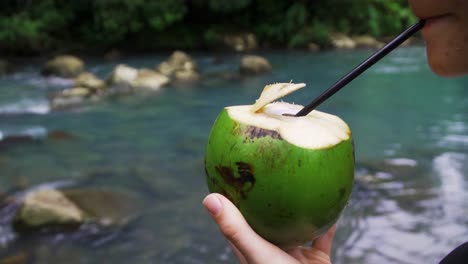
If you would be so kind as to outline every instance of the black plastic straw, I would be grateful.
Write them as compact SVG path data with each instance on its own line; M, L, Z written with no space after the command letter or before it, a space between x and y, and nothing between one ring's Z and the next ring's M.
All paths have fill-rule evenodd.
M423 28L426 20L420 20L420 21L403 32L360 64L329 88L301 110L295 115L297 117L306 115L312 111L322 103L341 89L354 79L389 53L405 41L414 34Z

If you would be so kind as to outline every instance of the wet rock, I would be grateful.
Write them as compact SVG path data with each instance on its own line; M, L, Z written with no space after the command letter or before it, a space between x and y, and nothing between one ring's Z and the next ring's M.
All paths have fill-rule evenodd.
M352 49L356 47L356 44L350 37L343 33L334 33L330 34L330 41L333 47L339 49Z
M75 87L80 87L87 88L91 90L96 92L100 91L105 88L106 88L106 85L104 81L98 78L93 74L89 72L84 72L79 75L74 81L75 81Z
M80 59L74 56L68 55L61 55L63 56L58 56L51 60L46 63L43 67L41 73L47 76L52 75L65 78L76 78L79 74L83 72L85 63Z
M117 49L112 49L110 50L104 54L104 59L110 61L118 60L118 59L122 58L123 55L122 52Z
M99 223L100 225L107 226L124 225L138 217L141 212L141 203L137 196L129 192L106 189L67 189L62 190L65 196L83 211L85 219L88 221Z
M55 110L64 109L77 106L82 104L87 101L92 100L98 99L100 97L95 96L96 92L88 88L84 87L75 87L66 89L58 93L53 94L50 99L51 108Z
M34 191L26 195L16 216L15 222L23 226L32 228L50 225L72 225L82 223L84 220L84 212L80 209L61 192L53 189L43 189L45 190Z
M200 74L198 72L192 71L177 71L174 76L176 81L181 82L187 83L196 82L200 80L201 78Z
M7 60L1 59L0 60L0 76L5 75L12 72L13 71L13 67Z
M367 48L378 49L383 47L384 45L384 43L379 41L372 37L368 35L363 35L361 36L354 36L351 38L354 42L357 48Z
M129 83L130 86L135 89L139 89L158 90L163 86L169 83L169 78L166 76L155 71L148 69L142 69L138 71L136 78Z
M123 64L119 64L121 65L116 66L110 76L107 80L107 83L111 85L115 85L120 86L118 85L130 86L131 82L135 80L137 78L138 74L138 70L132 67Z
M309 43L308 46L307 45L309 51L314 52L319 52L320 50L320 45L319 45L315 43Z
M270 63L266 58L259 56L250 55L246 55L241 58L240 67L240 72L241 74L250 75L256 75L260 74L269 73L272 71L272 67Z
M86 188L70 188L66 189L45 189L33 190L26 194L24 198L16 199L16 203L19 203L19 208L16 212L13 222L13 226L18 233L29 233L41 230L45 226L51 232L64 230L71 231L79 231L79 227L83 224L92 224L101 227L107 227L111 228L125 225L134 220L139 216L142 210L142 202L135 194L125 191L121 191L108 189Z
M175 51L169 58L169 59L163 62L157 67L157 71L166 76L174 80L180 81L184 81L188 80L193 81L199 79L199 75L196 62L187 54L181 51Z
M223 36L223 42L225 46L232 50L239 52L251 51L256 49L258 48L258 44L256 36L252 33L238 33L236 34L227 34Z

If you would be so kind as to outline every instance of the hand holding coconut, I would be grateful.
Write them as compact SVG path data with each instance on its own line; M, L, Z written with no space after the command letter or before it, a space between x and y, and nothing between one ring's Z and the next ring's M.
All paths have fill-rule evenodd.
M254 105L226 107L218 117L211 131L206 152L205 166L208 186L211 192L219 193L209 196L204 202L225 235L231 242L236 252L250 263L289 263L296 258L309 258L327 261L334 230L328 231L335 223L345 206L351 192L354 174L354 156L350 129L339 117L316 111L302 117L293 117L303 106L274 101L305 86L305 84L280 83L266 86L261 96ZM299 247L326 233L324 237L317 240L312 248ZM263 251L273 250L277 254L258 254ZM263 261L267 258L273 261Z
M267 241L258 235L248 224L238 209L226 198L219 194L210 194L204 199L203 204L207 208L219 227L221 231L227 238L234 252L242 264L282 263L281 264L297 263L330 264L330 253L333 239L335 232L335 226L333 226L323 235L315 240L312 247L296 247L285 251Z

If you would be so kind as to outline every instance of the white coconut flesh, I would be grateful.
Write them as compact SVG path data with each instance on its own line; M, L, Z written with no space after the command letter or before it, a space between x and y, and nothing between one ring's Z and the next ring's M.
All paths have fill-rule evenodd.
M265 87L264 91L260 97L254 105L246 105L225 107L231 119L242 124L261 128L278 132L282 139L292 144L302 148L313 149L321 149L333 147L341 142L349 139L351 134L349 127L343 120L336 116L315 110L303 117L286 116L283 114L295 115L304 106L281 102L272 102L306 85L298 84L274 84L277 85L283 85L282 89L273 89L269 86ZM265 97L263 93L267 93Z

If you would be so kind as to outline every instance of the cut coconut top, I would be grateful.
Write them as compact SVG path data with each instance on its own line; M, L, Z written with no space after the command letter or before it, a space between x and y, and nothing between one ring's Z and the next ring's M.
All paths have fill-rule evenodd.
M305 86L305 84L291 84L285 83L266 86L260 97L254 105L244 105L227 107L226 109L230 117L237 122L244 124L278 132L282 138L292 144L302 148L313 149L322 149L334 146L350 138L351 132L348 126L343 120L336 116L315 110L303 117L297 117L293 116L304 106L282 102L270 103L284 96ZM287 117L283 114L292 115Z

